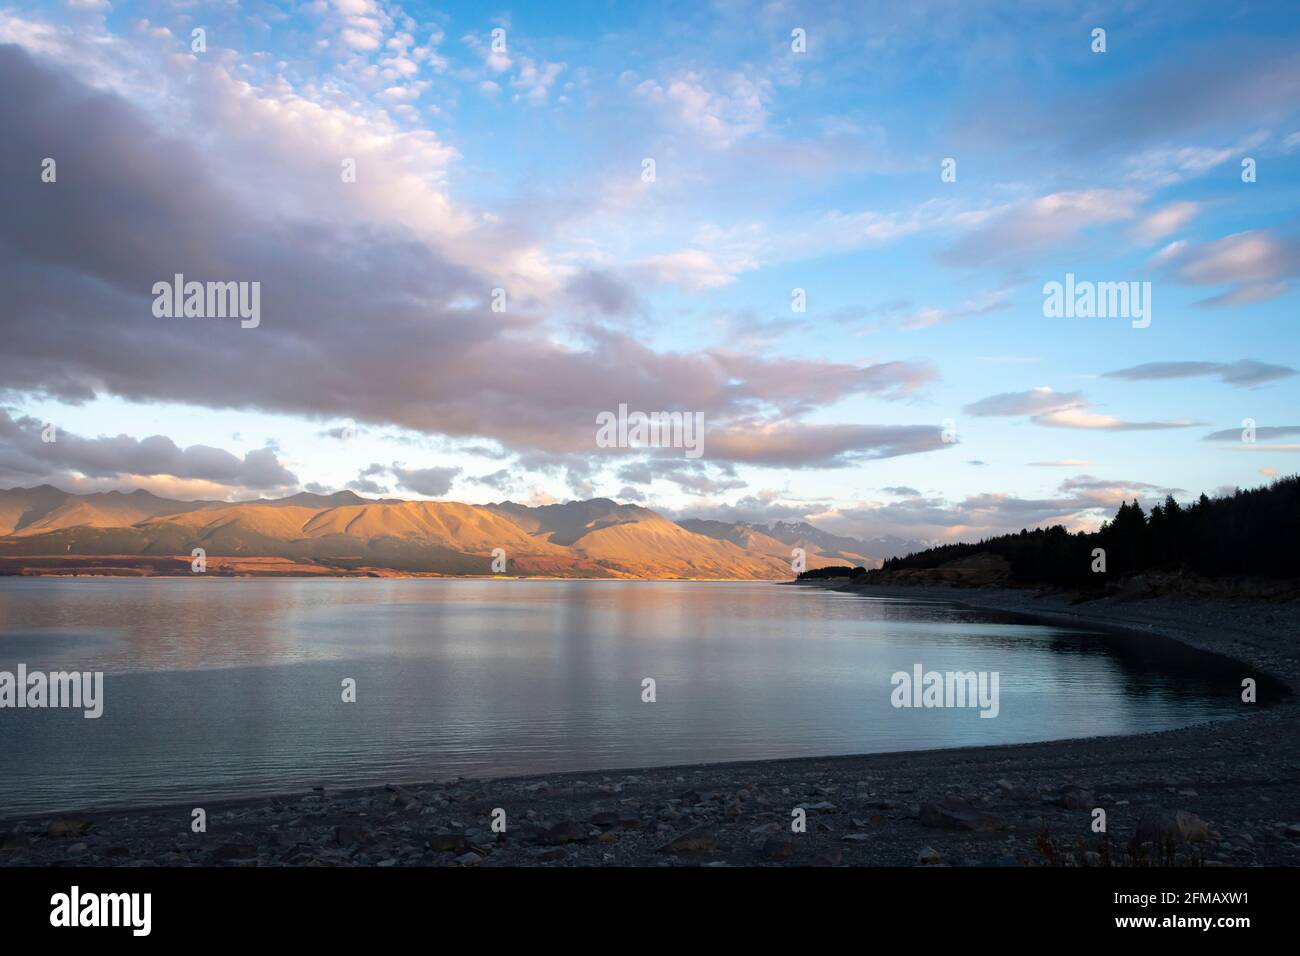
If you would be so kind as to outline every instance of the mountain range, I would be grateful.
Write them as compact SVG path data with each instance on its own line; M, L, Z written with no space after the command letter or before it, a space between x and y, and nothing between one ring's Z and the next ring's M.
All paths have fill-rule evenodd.
M0 491L0 574L189 574L194 549L201 549L209 571L226 574L492 575L494 553L504 557L506 575L600 578L779 580L792 578L792 549L803 549L808 569L844 564L879 567L883 559L918 549L918 543L885 538L866 541L835 535L805 523L778 522L768 526L697 519L672 520L650 509L602 498L538 506L506 502L478 505L441 501L364 498L350 491L240 502L171 500L140 490L77 495L46 485Z

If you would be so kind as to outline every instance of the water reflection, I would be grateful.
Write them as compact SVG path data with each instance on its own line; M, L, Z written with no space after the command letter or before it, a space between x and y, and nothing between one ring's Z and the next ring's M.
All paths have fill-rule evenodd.
M100 580L0 579L0 668L105 670L105 714L94 722L69 712L0 710L0 814L290 790L323 782L346 785L413 779L962 746L1153 730L1241 713L1239 667L1163 641L1045 625L1018 616L769 585L481 580ZM1001 713L991 721L970 710L899 710L889 706L890 675L919 663L928 670L999 671ZM358 703L341 703L341 678L357 679ZM641 703L642 678L657 680L658 702Z

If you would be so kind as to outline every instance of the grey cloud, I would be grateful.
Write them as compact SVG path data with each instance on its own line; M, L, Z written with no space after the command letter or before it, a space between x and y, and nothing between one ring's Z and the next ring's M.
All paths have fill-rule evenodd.
M1293 237L1282 237L1268 230L1248 230L1195 246L1186 242L1174 243L1152 261L1171 272L1178 282L1191 286L1227 285L1226 290L1196 304L1208 307L1241 306L1276 298L1290 291L1292 279L1300 275L1300 241Z
M1255 431L1256 440L1263 439L1283 438L1300 434L1300 425L1287 425L1283 426L1256 426ZM1210 441L1241 441L1243 428L1230 428L1208 434L1201 440Z
M1185 140L1192 135L1221 127L1262 126L1293 115L1300 98L1300 56L1282 40L1253 38L1245 40L1216 35L1204 48L1167 46L1168 60L1083 93L1075 93L1036 103L1030 92L1006 99L1007 107L991 106L986 95L977 110L971 110L966 132L988 142L1045 143L1063 155L1088 157L1104 151L1132 151L1137 144Z
M1136 381L1156 379L1173 379L1214 375L1226 384L1242 387L1250 387L1294 375L1298 372L1291 367L1248 360L1240 360L1232 363L1208 362L1152 362L1104 373L1103 377Z
M374 480L375 476L389 473L389 468L379 463L372 463L359 471L357 478L347 483L346 487L365 494L378 495L388 494L389 488Z
M714 470L721 473L716 476L710 475L708 466L700 460L677 459L664 457L646 459L631 463L621 468L616 475L620 480L634 484L648 484L655 480L665 480L674 484L687 493L698 495L713 495L746 487L747 483L734 476L734 469L726 467Z
M980 538L1058 522L1074 525L1094 525L1109 517L1121 501L1137 497L1151 503L1162 500L1165 495L1180 493L1182 489L1162 487L1143 482L1106 480L1086 475L1062 483L1057 497L1025 498L1003 493L983 493L968 496L958 501L921 497L840 510L827 523L841 532L863 537L888 534L906 538L947 541L958 540L972 541Z
M639 313L643 309L632 286L611 270L591 269L579 273L569 280L565 288L567 296L576 303L606 317L623 317Z
M715 431L711 429L706 432L705 457L752 464L795 468L816 467L831 468L849 466L860 462L955 447L943 441L940 426L918 425L901 426L768 422L750 422Z
M24 474L39 478L74 471L90 478L115 478L127 476L171 476L182 479L206 481L251 490L275 490L298 486L298 478L281 464L274 450L268 448L251 451L241 458L225 450L203 445L180 447L167 437L159 435L138 439L124 435L88 438L57 428L52 443L41 440L44 423L29 417L15 419L0 409L0 467L12 474Z
M388 487L366 478L357 478L347 483L346 488L365 494L376 495L388 494Z
M1049 388L1037 388L1026 391L995 394L964 406L963 411L967 414L980 417L1001 416L1022 416L1035 415L1085 403L1085 396L1078 392L1057 392Z
M1046 249L1069 241L1088 228L1133 218L1141 201L1141 195L1131 190L1091 189L1071 192L1061 192L1017 202L978 224L955 242L940 258L949 265L966 266L999 265L1018 268L1029 258L1040 254Z
M515 487L514 475L508 469L501 469L495 472L471 479L476 483L490 487L498 491L508 493Z
M318 437L326 437L341 440L346 440L365 433L369 430L351 425L343 425L322 430L317 433Z
M642 503L646 502L647 496L632 486L624 486L619 492L616 497L621 500Z
M1042 387L1020 392L997 394L964 406L964 412L974 416L1027 416L1036 424L1047 427L1109 431L1128 431L1155 430L1188 427L1199 423L1191 421L1129 421L1093 412L1082 393L1059 393L1050 388Z
M111 93L97 92L39 64L18 47L0 44L0 129L0 207L0 284L9 295L0 318L0 381L13 390L82 402L97 395L342 419L464 438L489 438L513 450L592 455L596 414L624 403L647 411L687 408L723 425L773 410L789 419L857 394L896 400L912 396L936 375L925 363L885 362L863 367L830 361L771 359L720 352L659 353L621 332L595 327L579 343L545 334L548 317L522 306L497 315L486 306L497 280L449 262L436 248L398 227L344 225L288 216L276 202L251 207L219 186L205 153L157 134L134 107ZM255 330L221 319L156 319L151 313L151 285L179 273L196 280L260 281L262 322ZM578 290L613 308L621 303L607 283L591 279ZM40 159L51 154L60 164L57 184L39 182Z
M448 493L455 478L461 474L462 469L458 467L407 468L398 463L394 463L391 472L400 488L431 497L439 497Z
M758 494L743 496L733 504L719 503L680 510L657 509L674 520L690 518L765 525L781 520L792 521L806 521L825 510L829 506L823 502L782 503L774 492L763 492Z

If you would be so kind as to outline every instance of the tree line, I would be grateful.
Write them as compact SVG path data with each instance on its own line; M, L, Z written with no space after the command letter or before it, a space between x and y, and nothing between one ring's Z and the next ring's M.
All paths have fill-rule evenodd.
M1059 525L988 538L973 544L961 543L944 545L884 561L883 571L934 568L946 562L984 552L1000 555L1008 561L1014 580L1074 586L1098 583L1095 549L1103 549L1106 576L1124 576L1142 572L1184 570L1210 577L1245 575L1285 578L1300 576L1300 475L1276 479L1271 485L1212 498L1202 493L1193 504L1182 506L1170 495L1146 513L1137 500L1122 503L1114 517L1094 532L1070 532Z

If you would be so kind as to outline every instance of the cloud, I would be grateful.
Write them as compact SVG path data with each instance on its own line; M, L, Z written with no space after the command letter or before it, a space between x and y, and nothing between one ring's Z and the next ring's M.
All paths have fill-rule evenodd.
M1297 370L1290 367L1243 359L1233 363L1207 362L1154 362L1103 373L1103 377L1123 379L1133 381L1213 376L1226 384L1238 387L1251 387L1297 374Z
M1004 416L1029 416L1031 421L1047 427L1115 431L1171 429L1196 425L1195 421L1128 421L1089 411L1087 399L1080 392L1060 393L1048 387L1039 387L1027 391L997 394L964 406L963 411L968 414L981 417Z
M899 327L903 329L920 329L955 321L985 315L1008 308L1010 304L1010 289L999 289L979 294L964 301L958 306L952 309L930 308L922 309L903 321Z
M793 423L782 421L751 421L732 425L717 431L707 430L705 444L705 457L763 465L795 468L816 467L827 468L844 467L861 462L954 447L943 441L941 427L924 425L872 425Z
M566 67L566 63L555 63L543 61L539 63L527 57L520 57L520 70L511 81L512 87L516 89L520 97L531 103L537 104L544 103L547 99L552 86Z
M1137 191L1096 188L1082 191L1059 192L1037 198L1024 200L971 218L975 225L943 254L942 260L952 265L969 266L1018 264L1048 248L1070 241L1088 228L1133 218L1143 198Z
M629 486L625 486L617 493L616 498L621 501L628 502L643 503L647 501L647 496L633 487Z
M1190 420L1152 421L1129 421L1088 411L1082 408L1068 408L1044 413L1033 417L1034 422L1043 426L1074 429L1117 431L1140 431L1161 430L1191 427L1202 423Z
M741 273L758 269L758 261L749 258L720 255L700 249L684 249L676 252L646 257L633 264L631 268L655 284L672 285L691 291L705 291L732 284Z
M636 95L659 109L673 126L689 134L711 149L726 149L742 139L763 129L767 120L765 103L770 94L770 84L762 79L754 80L737 71L710 77L699 71L684 71L668 81L644 80L633 88Z
M996 394L964 406L962 411L973 416L1012 416L1035 415L1085 403L1084 395L1078 392L1060 393L1048 387L1038 387L1027 391Z
M1209 307L1239 306L1276 298L1291 290L1290 280L1300 274L1300 240L1280 237L1266 230L1248 230L1204 244L1175 243L1163 250L1155 263L1171 270L1178 281L1189 286L1230 286L1224 292L1197 303Z
M647 485L656 480L663 480L673 483L683 492L694 495L714 495L747 487L747 483L735 477L734 469L724 466L717 475L710 475L706 463L697 460L662 458L652 458L628 464L617 471L618 479L633 485Z
M1163 147L1146 150L1128 160L1130 171L1127 177L1129 181L1157 188L1167 187L1199 176L1230 160L1238 160L1252 150L1262 145L1267 138L1264 134L1255 134L1227 147L1204 147L1190 146L1173 148ZM1173 203L1165 208L1178 228L1197 211L1195 203ZM1160 226L1157 221L1155 238L1159 238Z
M1133 236L1142 244L1152 244L1181 229L1189 223L1201 209L1198 203L1187 201L1179 201L1167 204L1143 218L1133 229Z
M793 501L779 491L765 489L752 494L743 496L732 503L718 501L694 504L687 508L679 510L661 508L657 510L674 520L693 518L757 525L767 525L774 521L810 521L812 516L826 511L829 506L825 501Z
M470 479L475 483L489 487L503 493L510 493L516 487L515 476L508 469L501 469L495 472Z
M922 492L909 486L891 486L880 489L889 494L901 497L919 497Z
M1204 160L1190 159L1193 170L1178 169L1179 150L1167 150L1165 144L1243 126L1264 127L1292 116L1300 94L1300 55L1282 39L1223 36L1216 30L1213 37L1196 46L1171 47L1163 62L1153 58L1151 68L1128 71L1112 80L1037 102L1025 97L1007 98L1001 105L981 98L979 108L970 110L969 127L987 142L1046 143L1055 153L1094 164L1099 153L1130 153L1142 143L1158 144L1157 153L1131 161L1137 172L1149 172L1157 183L1166 169L1182 175L1202 167ZM1166 154L1163 163L1152 162L1162 151Z
M587 269L576 274L566 282L565 291L571 301L583 309L607 317L620 317L635 314L641 309L635 290L612 270L604 269Z
M458 467L407 468L399 463L394 463L391 472L396 480L398 487L429 497L440 497L448 493L455 478L462 473L462 469Z
M100 395L338 419L465 438L488 438L512 450L594 455L595 415L625 402L633 409L702 411L712 430L768 414L803 415L856 394L889 399L909 398L936 376L927 363L885 361L866 366L820 360L767 358L726 351L658 352L627 333L596 327L554 335L546 308L510 291L508 311L495 314L488 305L499 277L448 259L440 243L371 207L374 218L341 222L338 198L288 209L282 202L250 202L213 174L214 157L153 129L138 109L114 94L91 90L11 46L0 46L0 126L7 131L0 161L0 285L10 291L1 318L0 380L9 388L78 403ZM260 281L262 322L256 330L220 320L154 318L150 288L178 272L193 280ZM569 288L599 309L626 307L628 298L608 276L588 276ZM243 92L222 107L230 124L247 115L270 138L279 132L263 120L268 108ZM40 184L24 156L58 155L59 183ZM884 437L877 450L898 453L925 443L893 440L865 424L843 434ZM782 460L802 447L816 458L819 441L792 440L801 427L787 423ZM732 438L707 453L763 457L751 444ZM121 229L123 209L132 209L131 229ZM297 135L285 143L295 157L301 146Z
M1111 516L1120 503L1135 498L1152 504L1182 490L1138 481L1105 479L1085 475L1062 482L1056 497L1028 498L1005 492L983 492L956 499L918 496L890 502L869 501L830 510L815 518L819 526L860 537L886 535L937 542L966 541L1059 523L1072 530L1092 530Z
M88 438L55 427L51 433L54 441L44 441L45 423L30 417L14 418L0 408L0 474L16 482L61 481L66 474L93 479L121 480L124 487L137 477L168 477L236 490L276 491L298 486L298 478L282 464L271 447L251 451L241 457L223 449L198 444L182 448L166 436L156 435L140 439L125 435Z
M1300 425L1286 425L1282 426L1255 426L1254 433L1256 440L1262 439L1281 438L1300 434ZM1242 442L1243 428L1231 428L1213 432L1205 436L1201 440L1210 441L1229 441Z

